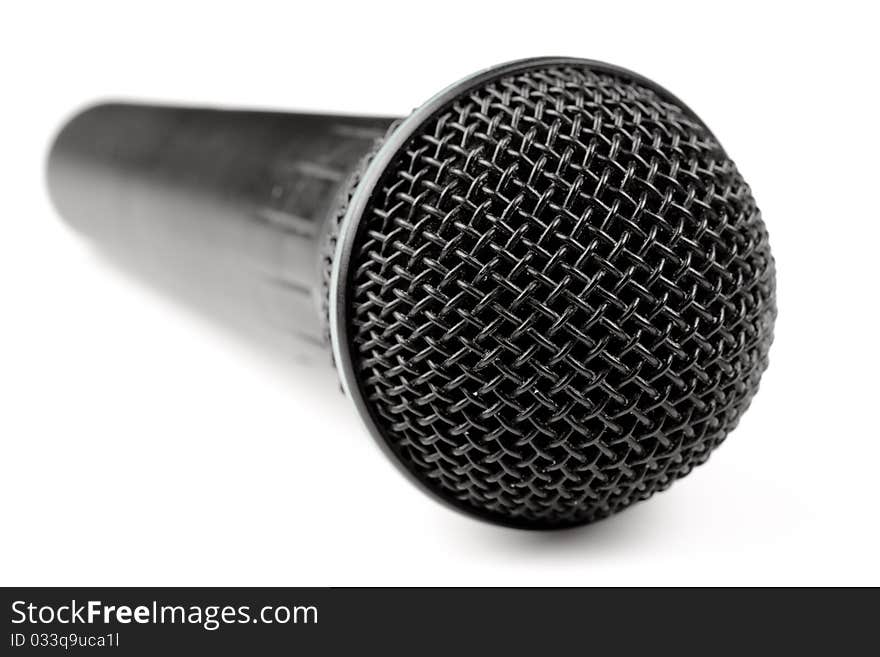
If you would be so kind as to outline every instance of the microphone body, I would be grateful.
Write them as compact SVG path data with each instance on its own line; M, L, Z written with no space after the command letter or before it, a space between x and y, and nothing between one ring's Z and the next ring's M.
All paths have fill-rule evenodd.
M111 253L121 255L176 282L194 287L193 294L211 295L229 311L271 330L280 330L310 343L323 341L327 332L321 309L322 243L351 183L352 176L395 119L246 111L234 111L126 104L106 104L92 107L72 118L56 139L49 157L48 184L53 202L67 222Z
M69 223L109 251L146 265L157 276L236 314L315 344L330 345L339 380L377 443L413 483L455 509L500 524L538 530L598 521L664 489L702 463L740 422L767 366L775 318L775 267L763 218L745 181L715 136L692 110L662 87L632 72L599 62L566 57L517 61L481 71L441 91L404 119L224 111L129 105L100 105L75 116L61 132L50 153L48 180L54 204Z

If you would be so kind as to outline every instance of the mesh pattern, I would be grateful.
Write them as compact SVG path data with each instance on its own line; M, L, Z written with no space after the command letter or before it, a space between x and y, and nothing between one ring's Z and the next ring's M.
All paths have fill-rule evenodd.
M367 153L361 159L342 187L336 204L334 213L329 219L328 225L320 241L320 290L319 295L320 315L324 343L329 346L331 341L330 328L330 289L334 259L341 227L351 201L364 173L384 141L384 137L375 140ZM388 128L385 136L393 132L399 125L400 121L395 120Z
M384 437L407 467L436 492L464 508L503 522L540 528L596 521L664 488L705 460L735 426L756 391L766 365L775 316L774 267L764 224L747 185L708 129L663 92L624 76L583 67L543 67L501 78L469 91L421 126L384 173L361 220L351 264L351 349L364 396Z

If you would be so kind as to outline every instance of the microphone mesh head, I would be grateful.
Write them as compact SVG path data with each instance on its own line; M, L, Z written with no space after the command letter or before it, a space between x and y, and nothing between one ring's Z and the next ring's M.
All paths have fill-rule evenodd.
M766 364L776 314L774 265L762 216L736 167L704 124L666 91L635 75L585 64L535 66L469 87L422 123L384 170L357 225L347 281L348 345L359 387L377 429L405 466L430 489L457 506L499 522L528 527L554 527L590 522L613 513L666 487L706 460L738 422L757 389Z

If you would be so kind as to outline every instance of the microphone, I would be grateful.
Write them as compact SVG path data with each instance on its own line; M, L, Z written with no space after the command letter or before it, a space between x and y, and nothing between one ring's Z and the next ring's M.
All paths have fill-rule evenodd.
M745 181L714 135L688 107L659 85L630 71L595 61L570 58L537 58L490 67L447 88L403 119L234 111L113 104L95 106L77 115L62 129L49 154L48 181L53 202L65 220L109 251L131 250L180 277L213 278L226 300L260 321L330 346L338 377L371 435L413 482L453 508L502 525L546 530L600 520L664 489L702 463L736 426L756 392L767 364L776 313L774 264L763 219Z

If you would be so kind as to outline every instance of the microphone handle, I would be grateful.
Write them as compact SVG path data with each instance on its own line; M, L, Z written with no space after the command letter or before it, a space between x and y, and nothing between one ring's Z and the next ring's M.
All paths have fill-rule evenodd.
M312 341L321 341L325 328L319 311L321 283L321 242L347 193L352 175L396 119L386 118L200 109L126 104L104 104L87 109L69 121L54 142L49 156L48 181L51 198L64 219L110 254L176 286L185 286L188 295L211 296L224 310Z

